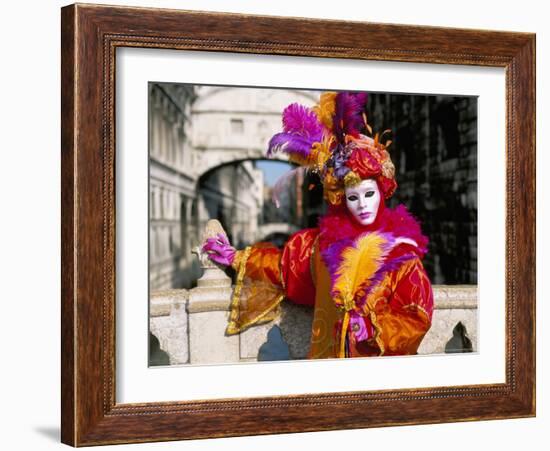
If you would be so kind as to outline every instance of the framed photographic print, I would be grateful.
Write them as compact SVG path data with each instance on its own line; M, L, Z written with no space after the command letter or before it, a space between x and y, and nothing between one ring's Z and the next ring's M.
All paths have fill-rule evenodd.
M534 416L535 412L535 90L535 38L532 34L75 4L62 9L62 442L77 446ZM324 33L302 33L305 27Z

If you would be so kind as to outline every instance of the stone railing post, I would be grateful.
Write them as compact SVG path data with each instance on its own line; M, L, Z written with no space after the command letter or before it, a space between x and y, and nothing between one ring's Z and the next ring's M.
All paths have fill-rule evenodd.
M198 256L203 274L197 281L197 287L190 290L187 307L188 317L189 343L189 364L234 363L239 361L239 335L225 336L225 330L227 326L232 292L231 279L218 267L210 261L200 248L196 247L193 252ZM208 236L216 226L209 221L204 234Z
M168 354L170 365L183 364L188 363L189 358L188 351L187 337L188 333L187 329L188 321L187 317L186 306L188 299L188 291L183 289L170 289L151 293L150 306L150 317L149 321L150 333L154 335L159 341L160 349Z
M457 324L461 322L468 337L471 341L472 347L472 351L476 352L478 348L477 340L478 300L478 292L477 285L434 285L433 288L435 308L433 313L432 324L430 329L424 338L418 350L419 354L436 354L445 353L446 349L446 345L453 336L453 332Z

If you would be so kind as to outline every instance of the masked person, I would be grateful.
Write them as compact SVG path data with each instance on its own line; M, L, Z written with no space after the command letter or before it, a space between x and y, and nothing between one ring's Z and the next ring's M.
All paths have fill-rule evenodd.
M369 129L364 112L367 97L365 93L329 92L321 95L319 103L311 109L296 103L290 105L283 111L283 131L273 136L269 143L268 156L276 152L286 152L290 161L319 174L328 208L326 214L320 218L317 228L304 229L291 236L282 250L269 243L258 243L241 250L235 250L223 235L208 239L202 248L211 260L222 265L231 265L237 273L227 334L238 333L253 325L270 321L276 317L283 299L314 308L309 358L356 357L415 354L431 323L433 308L433 296L431 284L421 261L427 251L428 239L422 234L418 223L402 204L391 210L384 203L396 190L395 170L387 149L391 142L382 144L378 135L373 138L360 132Z

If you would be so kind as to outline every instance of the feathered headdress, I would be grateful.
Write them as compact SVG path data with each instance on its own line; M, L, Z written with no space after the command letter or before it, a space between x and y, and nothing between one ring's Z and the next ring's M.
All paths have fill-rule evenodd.
M290 161L319 174L323 184L325 200L334 205L340 204L344 196L344 187L352 186L367 178L375 178L379 182L385 198L390 198L396 187L394 166L386 149L392 141L381 144L380 139L387 131L380 136L376 134L373 138L360 132L364 131L372 135L372 130L366 121L365 106L368 94L353 92L327 92L322 94L317 105L310 109L295 102L283 110L283 131L274 135L269 142L267 155L271 156L276 152L283 152L288 155Z

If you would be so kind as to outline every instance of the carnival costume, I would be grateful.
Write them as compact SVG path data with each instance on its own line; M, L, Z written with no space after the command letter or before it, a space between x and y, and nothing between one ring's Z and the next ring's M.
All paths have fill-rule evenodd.
M301 230L290 237L282 250L269 243L258 243L236 252L223 236L206 243L204 247L214 261L232 266L236 270L237 276L227 333L236 334L253 325L270 321L278 315L281 302L285 298L295 303L314 307L311 342L308 358L354 357L415 354L431 323L433 308L433 295L431 285L421 260L426 253L428 240L421 232L419 224L402 204L391 210L384 203L396 190L395 170L387 149L392 141L382 142L384 133L373 137L359 133L364 129L372 136L364 111L366 93L339 92L322 94L319 103L311 109L295 103L288 106L283 113L283 131L273 136L269 144L268 157L275 152L286 152L290 161L319 174L329 211L319 220L318 227ZM357 185L367 179L375 179L382 197L375 220L369 226L358 223L345 205L345 188Z

